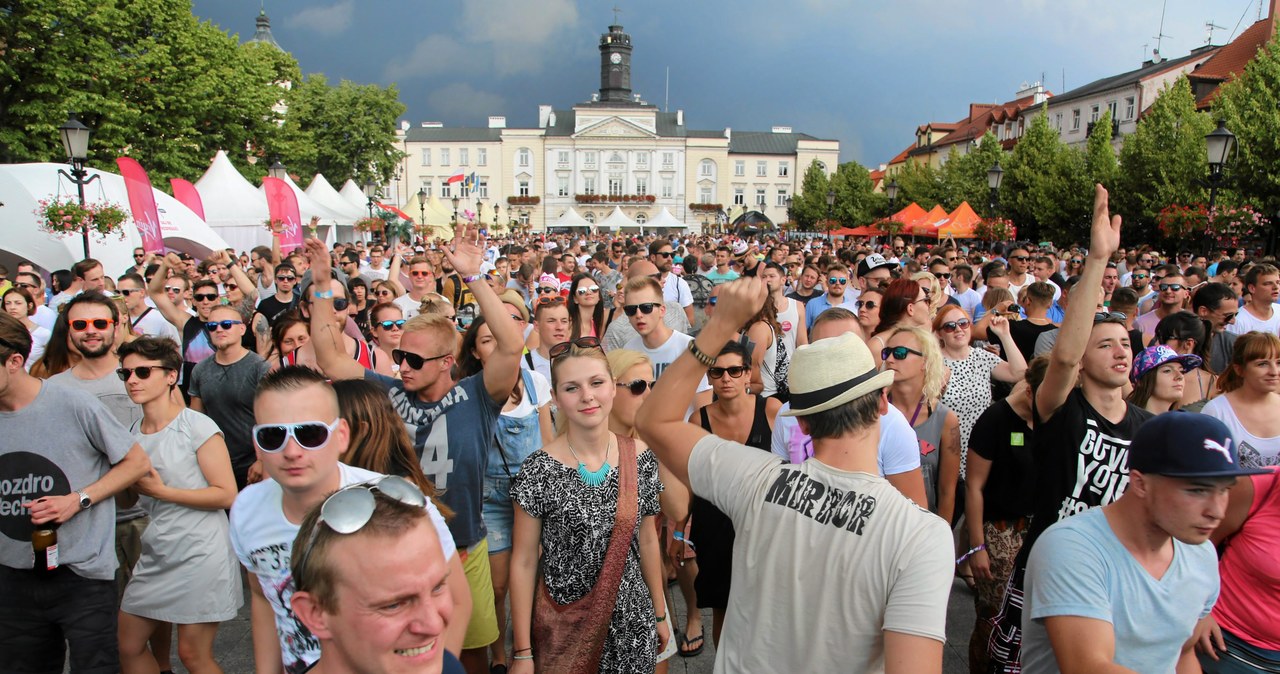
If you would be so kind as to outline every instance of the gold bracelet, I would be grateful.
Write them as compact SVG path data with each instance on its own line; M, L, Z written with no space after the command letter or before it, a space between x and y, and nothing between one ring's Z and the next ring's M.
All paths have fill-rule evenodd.
M699 363L708 368L711 367L715 364L715 358L700 350L697 346L695 341L691 341L689 344L689 351Z

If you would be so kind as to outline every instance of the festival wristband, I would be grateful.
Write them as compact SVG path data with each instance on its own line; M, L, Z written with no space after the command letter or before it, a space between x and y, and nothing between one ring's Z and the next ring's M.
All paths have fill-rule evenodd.
M476 275L468 276L461 277L464 282L469 284L485 278L481 273Z
M984 543L972 548L966 553L955 561L957 565L962 564L977 552L986 550L986 544Z

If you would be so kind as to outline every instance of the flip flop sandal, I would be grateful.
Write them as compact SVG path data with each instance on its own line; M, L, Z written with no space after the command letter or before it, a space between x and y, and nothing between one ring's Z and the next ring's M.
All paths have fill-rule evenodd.
M690 638L682 635L678 638L680 642L678 652L680 656L688 658L697 656L702 653L705 645L704 635L700 635ZM685 650L685 646L691 645L697 642L697 647L691 650Z

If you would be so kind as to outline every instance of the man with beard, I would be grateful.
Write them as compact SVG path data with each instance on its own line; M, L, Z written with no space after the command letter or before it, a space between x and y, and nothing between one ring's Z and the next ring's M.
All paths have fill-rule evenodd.
M1180 311L1185 308L1189 290L1180 274L1172 273L1162 279L1157 288L1158 296L1154 310L1139 316L1134 325L1149 341L1154 335L1156 327L1160 320L1173 313Z
M1028 272L1030 257L1026 249L1022 247L1016 247L1008 254L1008 288L1016 299L1022 288L1035 280Z
M682 308L690 324L694 324L693 304L694 300L689 287L683 279L671 273L673 268L673 247L668 241L658 240L651 244L649 250L649 261L657 267L660 275L657 280L662 288L663 300L677 302Z
M1208 322L1210 329L1208 356L1205 360L1205 364L1212 373L1221 374L1229 365L1237 335L1226 329L1233 323L1238 315L1239 307L1235 293L1228 285L1221 283L1208 283L1192 296L1192 308L1199 318Z
M1002 604L994 622L989 649L995 672L1020 672L1024 578L1028 559L1040 535L1051 525L1098 506L1105 506L1121 497L1129 483L1129 445L1141 425L1153 415L1127 402L1123 396L1132 360L1131 342L1121 316L1096 312L1092 302L1120 240L1120 217L1110 217L1107 191L1099 184L1095 189L1091 243L1080 281L1076 284L1045 375L1034 400L1036 474L1034 516L1008 582ZM974 541L975 552L981 541Z
M821 276L819 270L811 265L806 265L798 277L797 287L787 297L807 304L811 300L822 295L824 291L820 284Z
M248 483L261 478L260 468L250 475L250 467L256 462L250 431L254 423L253 400L258 383L271 367L259 355L243 347L242 338L246 329L238 310L221 304L211 310L203 327L215 352L194 367L189 388L191 409L209 415L223 432L238 488L242 490Z
M850 280L849 269L842 264L836 262L828 270L826 282L826 293L822 296L815 298L806 304L807 324L805 329L811 329L814 322L821 313L833 307L844 306L852 311L856 311L855 303L856 299L848 292Z

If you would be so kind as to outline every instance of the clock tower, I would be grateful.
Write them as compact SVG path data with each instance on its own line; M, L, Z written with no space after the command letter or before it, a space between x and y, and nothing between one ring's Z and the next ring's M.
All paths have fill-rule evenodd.
M607 103L632 103L630 74L632 47L630 35L623 32L622 25L610 25L608 33L601 37L599 47L601 58L601 85L599 95L599 101Z

